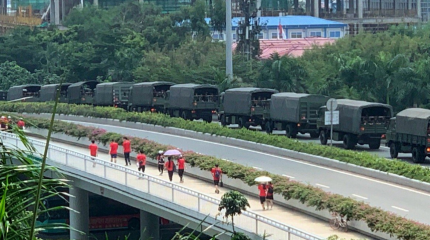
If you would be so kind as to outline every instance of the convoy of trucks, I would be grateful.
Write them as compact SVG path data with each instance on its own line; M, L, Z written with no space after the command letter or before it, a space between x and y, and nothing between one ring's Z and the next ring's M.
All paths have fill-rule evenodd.
M426 156L430 156L430 110L417 108L412 108L401 111L393 118L392 106L385 104L345 99L337 99L337 110L339 114L339 124L333 125L333 133L331 134L330 125L326 123L327 102L328 96L300 93L284 92L280 94L277 90L264 88L232 88L220 94L217 86L204 84L176 84L169 82L148 82L135 84L122 82L100 83L96 81L85 81L76 83L63 83L60 92L60 102L77 104L88 104L96 106L111 106L120 107L130 111L146 111L166 113L172 117L180 117L187 120L202 119L207 122L211 122L213 114L218 114L218 118L222 126L237 124L241 127L259 126L268 133L283 130L287 137L295 138L298 133L304 134L308 133L311 138L319 138L321 144L326 145L328 140L341 141L346 149L352 149L358 144L362 145L368 144L370 149L379 149L382 136L386 134L386 144L390 149L390 156L395 159L399 153L412 153L413 162L419 163L424 161ZM55 100L59 84L39 85L35 83L11 87L8 91L0 91L0 101L38 101L43 102Z

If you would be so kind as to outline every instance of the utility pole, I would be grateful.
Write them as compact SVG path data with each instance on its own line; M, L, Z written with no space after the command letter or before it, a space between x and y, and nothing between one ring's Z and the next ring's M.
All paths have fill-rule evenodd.
M226 73L227 77L231 80L233 77L233 73L232 54L232 11L231 6L232 0L226 0Z

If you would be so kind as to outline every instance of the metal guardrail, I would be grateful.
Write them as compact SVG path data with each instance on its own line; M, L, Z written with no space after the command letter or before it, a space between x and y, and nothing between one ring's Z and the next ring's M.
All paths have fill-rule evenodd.
M219 200L193 190L168 181L153 177L147 174L142 174L135 170L130 169L118 164L109 162L77 152L53 145L49 145L48 159L57 163L111 180L122 183L126 186L136 189L187 208L205 215L209 215L215 218L218 212ZM319 240L323 239L274 220L263 216L251 211L244 211L241 216L235 216L235 225L241 229L261 235L266 234L268 239L305 240ZM4 144L8 143L19 148L25 148L18 137L14 134L2 132L0 134ZM43 152L45 146L45 142L29 139L29 141L39 152ZM94 162L98 166L102 166L103 169L93 167ZM116 172L115 176L109 174L114 172ZM134 184L139 179L139 184ZM123 176L121 180L121 173Z

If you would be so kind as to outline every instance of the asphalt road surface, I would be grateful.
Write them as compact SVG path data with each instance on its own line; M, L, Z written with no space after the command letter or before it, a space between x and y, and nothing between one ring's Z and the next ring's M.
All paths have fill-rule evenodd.
M149 139L164 144L175 146L184 150L191 150L203 154L217 157L226 160L235 162L259 169L263 169L272 173L282 175L301 182L310 184L319 187L328 192L336 193L368 203L372 206L379 207L383 209L422 223L430 224L427 211L430 201L430 193L420 191L354 174L324 167L289 158L282 157L242 148L184 137L161 133L122 127L73 121L81 125L99 127L111 132L115 132L126 135Z

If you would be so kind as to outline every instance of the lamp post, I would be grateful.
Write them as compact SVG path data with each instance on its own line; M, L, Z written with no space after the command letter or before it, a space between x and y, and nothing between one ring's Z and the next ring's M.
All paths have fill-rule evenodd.
M231 80L233 77L232 52L232 17L231 19L232 13L231 4L231 0L226 0L226 73L227 77Z

